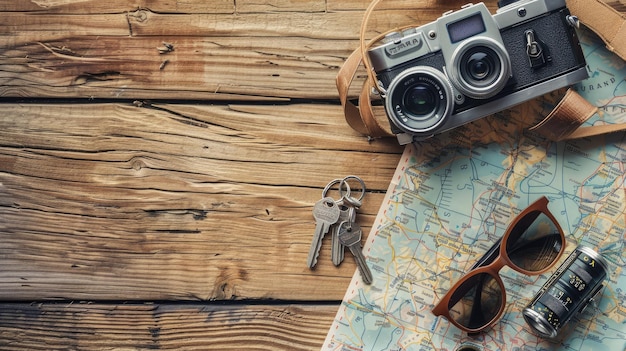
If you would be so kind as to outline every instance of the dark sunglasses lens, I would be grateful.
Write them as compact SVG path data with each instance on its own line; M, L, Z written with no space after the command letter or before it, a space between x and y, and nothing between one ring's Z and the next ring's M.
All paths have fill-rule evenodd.
M487 273L482 273L471 277L464 282L453 294L450 299L448 307L450 318L454 320L461 325L469 329L479 329L490 323L497 315L503 303L503 291L497 280Z
M522 269L528 271L540 271L551 265L556 260L563 245L562 238L556 224L544 213L540 211L533 211L519 220L511 232L507 242L506 252L513 264Z

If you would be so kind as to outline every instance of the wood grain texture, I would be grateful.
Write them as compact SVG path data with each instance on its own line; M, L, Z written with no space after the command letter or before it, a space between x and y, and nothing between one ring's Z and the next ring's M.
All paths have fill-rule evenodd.
M7 350L140 350L155 349L242 350L319 350L356 267L348 253L342 266L333 267L327 238L316 270L308 270L306 260L315 227L310 210L328 181L354 173L365 179L368 189L357 219L368 233L403 149L394 139L371 141L350 129L344 121L335 86L335 76L349 53L357 47L361 19L369 0L224 0L206 1L184 0L0 0L0 259L0 349ZM466 0L384 0L369 23L368 37L405 24L420 25L464 4Z
M0 4L0 11L13 12L37 12L74 14L78 13L85 14L111 13L121 9L149 9L155 12L178 14L183 13L240 13L263 12L321 12L351 10L365 10L372 1L366 0L270 0L263 1L253 0L216 0L208 2L204 1L184 0L171 1L167 0L110 0L106 2L94 0L46 0L14 1L2 0ZM384 1L378 5L378 9L413 9L436 8L443 6L454 8L464 4L462 0L396 0L392 1Z
M191 304L182 305L162 304L99 304L75 302L59 304L45 303L21 304L0 304L0 347L4 350L150 350L161 349L218 350L319 350L339 306L335 304L318 305L314 307L296 304L278 305L213 305Z
M366 229L370 227L397 163L401 148L392 140L369 142L343 125L338 107L312 104L272 106L240 105L153 105L141 107L119 104L25 105L0 104L0 219L4 239L0 243L3 269L0 273L0 300L24 299L185 300L260 299L341 300L355 266L350 259L337 269L329 262L328 244L324 248L318 270L310 271L305 264L313 232L312 206L321 196L321 189L333 178L358 173L370 189L358 216Z
M315 1L271 2L237 1L236 10L224 11L235 3L215 4L216 10L177 2L156 1L149 4L140 1L128 4L117 2L41 0L29 2L3 2L3 20L0 24L0 97L47 97L103 99L167 99L223 100L336 99L335 76L348 54L358 46L358 35L366 1L353 1L348 3ZM393 6L381 6L370 21L368 35L373 36L401 25L421 24L434 20L445 10L456 7L463 2L440 3L430 0L391 2ZM171 46L171 50L163 50L165 43Z

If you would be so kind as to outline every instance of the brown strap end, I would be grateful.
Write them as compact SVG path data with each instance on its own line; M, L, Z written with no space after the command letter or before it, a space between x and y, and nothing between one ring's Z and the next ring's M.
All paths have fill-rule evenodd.
M585 99L573 90L569 89L565 95L548 116L536 125L529 129L553 141L558 141L566 139L588 119L597 111L597 108L591 104Z

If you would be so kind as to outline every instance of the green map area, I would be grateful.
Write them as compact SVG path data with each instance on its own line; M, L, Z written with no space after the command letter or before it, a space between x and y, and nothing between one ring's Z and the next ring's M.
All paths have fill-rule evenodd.
M364 248L374 279L372 286L365 286L356 272L326 339L323 350L456 350L465 345L472 345L478 350L626 350L626 234L626 134L622 132L563 142L551 142L527 130L529 116L543 113L547 107L534 102L503 112L406 148ZM447 291L503 234L509 221L529 204L544 195L550 200L548 206L565 231L567 242L566 256L580 243L593 248L610 263L609 279L598 307L589 309L577 321L573 321L557 340L548 341L533 335L521 316L522 310L555 269L538 276L524 276L506 267L500 273L507 290L507 307L501 320L483 334L471 337L457 329L444 318L435 317L430 310ZM599 108L599 112L585 124L626 123L626 68L623 61L611 53L591 34L583 33L581 39L587 58L590 78L574 88Z

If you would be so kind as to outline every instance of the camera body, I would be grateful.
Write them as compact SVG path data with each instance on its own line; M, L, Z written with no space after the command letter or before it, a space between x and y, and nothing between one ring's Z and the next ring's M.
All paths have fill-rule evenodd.
M588 77L585 59L576 34L577 19L568 12L564 0L520 0L501 8L492 16L483 3L465 5L460 10L447 12L435 21L422 26L388 34L382 41L368 51L368 56L376 75L377 82L392 129L401 144L421 140L494 113L560 88L576 83Z

